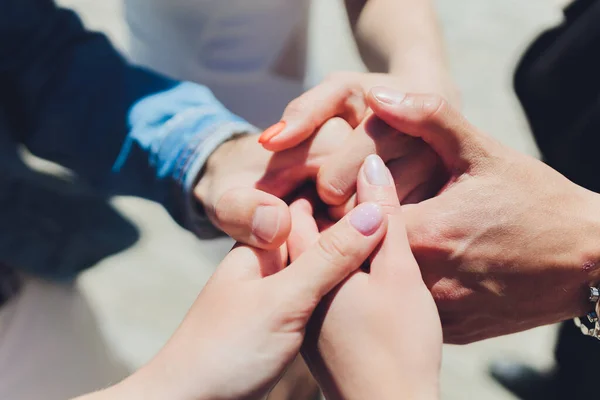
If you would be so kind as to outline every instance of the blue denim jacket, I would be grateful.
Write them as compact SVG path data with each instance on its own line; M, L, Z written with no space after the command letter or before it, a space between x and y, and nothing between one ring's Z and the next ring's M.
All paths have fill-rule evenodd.
M204 163L213 150L234 134L255 131L254 127L224 108L206 87L191 83L181 83L128 64L103 35L87 31L74 13L56 6L53 0L1 0L0 5L0 135L8 135L12 141L25 145L34 154L69 168L103 193L141 196L161 203L179 223L199 233L207 228L206 223L196 217L191 195L191 189Z

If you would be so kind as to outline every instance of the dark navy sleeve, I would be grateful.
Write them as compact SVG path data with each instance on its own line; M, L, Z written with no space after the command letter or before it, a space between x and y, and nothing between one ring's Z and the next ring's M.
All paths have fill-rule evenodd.
M52 0L0 0L0 104L7 115L10 134L37 156L56 162L72 170L99 190L109 193L142 196L162 203L179 223L186 225L189 220L208 222L200 218L189 218L195 209L190 203L192 186L205 161L215 148L234 134L252 132L255 128L223 107L206 87L191 83L181 83L131 65L117 52L104 35L87 31L75 13L56 6ZM201 232L201 227L187 226Z

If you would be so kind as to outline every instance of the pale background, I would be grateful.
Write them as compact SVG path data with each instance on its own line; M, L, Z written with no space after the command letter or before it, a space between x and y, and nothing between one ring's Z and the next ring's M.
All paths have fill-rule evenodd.
M78 280L78 288L96 321L107 348L130 369L148 360L161 346L173 331L213 269L230 245L228 240L198 242L194 237L176 227L161 207L139 199L117 198L112 203L129 219L139 226L142 236L138 243L128 251L105 260ZM462 91L465 113L475 123L509 145L533 155L537 152L511 88L512 70L521 52L536 33L560 18L558 2L550 0L437 0L446 37L453 73ZM529 361L542 367L550 365L555 329L543 328L533 331L462 347L447 346L444 351L442 390L444 400L482 398L493 400L513 399L487 376L486 367L491 360L506 357ZM328 71L360 68L337 0L313 0L309 77L312 82L318 82ZM80 12L89 26L105 31L122 50L127 50L127 35L119 0L59 0L62 4L71 6Z

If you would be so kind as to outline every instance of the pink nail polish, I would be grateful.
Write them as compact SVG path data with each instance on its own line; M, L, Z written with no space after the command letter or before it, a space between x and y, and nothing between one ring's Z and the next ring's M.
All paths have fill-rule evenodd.
M375 233L379 228L383 222L383 213L381 209L377 204L371 203L365 203L356 207L351 213L349 220L352 225L362 234L365 236L369 236Z

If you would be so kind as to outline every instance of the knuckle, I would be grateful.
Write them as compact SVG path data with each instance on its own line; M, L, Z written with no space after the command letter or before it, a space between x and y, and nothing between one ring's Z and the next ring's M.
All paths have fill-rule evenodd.
M304 114L308 108L308 104L304 97L305 96L300 96L289 103L285 109L284 114L288 116L295 116Z
M330 176L328 177L323 174L319 174L318 181L319 182L318 189L319 195L321 195L326 202L334 203L330 205L340 205L345 197L347 193L348 183L342 177L336 176Z
M340 265L349 257L350 253L347 237L334 230L332 230L326 235L321 236L317 243L317 247L320 257L329 264Z
M212 213L219 224L220 225L224 225L239 224L241 218L243 220L242 210L250 210L249 204L253 203L248 195L246 189L240 188L234 188L224 191L213 205L212 209ZM244 205L241 208L240 205Z
M212 210L215 217L219 222L226 220L229 215L230 205L237 200L236 192L232 190L227 190L229 191L224 192L215 203Z
M343 118L338 117L334 117L326 121L321 128L319 132L327 131L327 132L331 131L336 132L345 132L353 129L351 127Z
M384 199L383 196L376 201L376 203L380 206L382 210L384 215L395 215L401 210L400 207L398 200L391 199L390 196L386 195Z
M418 122L425 123L437 123L442 120L449 107L449 104L447 100L441 96L436 94L429 94L431 95L426 95L415 97L413 104L413 106L418 113Z

